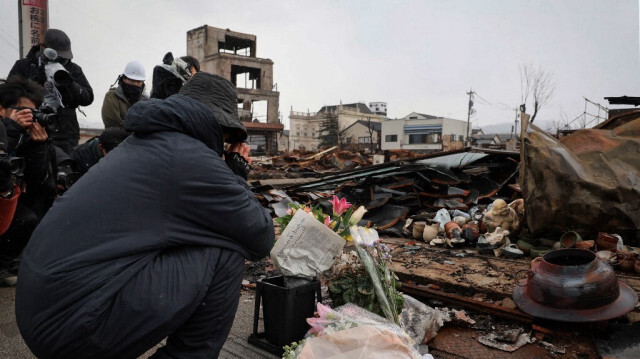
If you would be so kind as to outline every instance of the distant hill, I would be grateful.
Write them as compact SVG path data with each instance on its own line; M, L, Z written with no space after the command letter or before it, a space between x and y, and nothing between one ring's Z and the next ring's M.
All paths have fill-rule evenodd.
M509 123L504 123L488 125L480 127L483 131L483 133L487 134L496 133L511 133L512 131L513 122ZM551 122L547 121L535 121L534 124L543 130L548 130L553 127ZM520 123L518 123L518 134L520 131Z

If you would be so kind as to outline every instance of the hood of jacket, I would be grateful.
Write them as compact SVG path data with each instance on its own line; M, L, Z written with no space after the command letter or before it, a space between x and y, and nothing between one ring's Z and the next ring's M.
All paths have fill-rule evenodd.
M134 104L127 112L124 123L125 130L132 132L136 135L142 135L159 132L177 132L185 134L202 142L220 156L223 154L223 137L222 130L213 112L205 105L189 97L177 94L164 100L158 99L151 99Z
M25 57L31 59L29 60L37 62L38 57L40 56L41 48L39 44L31 47L29 51Z

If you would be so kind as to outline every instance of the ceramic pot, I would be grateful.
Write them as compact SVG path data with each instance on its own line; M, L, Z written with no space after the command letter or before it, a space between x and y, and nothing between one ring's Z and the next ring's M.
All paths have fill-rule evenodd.
M523 251L518 248L516 244L509 244L509 245L502 248L502 253L506 258L510 258L514 259L523 257L524 253Z
M575 247L578 249L582 249L589 250L594 247L595 241L593 240L590 240L586 241L582 241L576 242Z
M426 225L424 228L423 235L423 239L425 242L429 242L437 237L439 229L440 223L437 221L430 225Z
M468 244L472 244L476 243L476 242L479 237L479 229L477 224L473 222L470 222L461 227L462 232L462 236L466 241Z
M602 250L616 250L617 248L618 238L608 233L603 232L599 232L596 241L597 248L599 251Z
M620 256L619 259L620 267L619 265L620 270L627 271L634 271L634 267L636 260L638 256L636 253L630 252L618 252L616 253Z
M457 216L453 218L453 221L457 223L460 227L464 226L468 221L469 220L465 217L463 216Z
M600 260L606 263L616 266L620 264L621 259L620 255L617 255L615 249L614 251L608 250L601 250L596 252L596 257Z
M461 233L461 229L459 225L455 222L453 221L449 221L451 222L446 223L444 227L445 227L445 232L448 238L460 238Z
M514 300L520 309L536 317L572 322L606 320L622 315L633 309L637 301L637 294L625 284L619 282L613 269L608 265L597 259L595 253L586 250L572 249L561 249L547 253L540 260L536 259L532 263L531 269L527 273L526 285L519 284L514 293Z
M423 232L426 225L426 222L422 221L417 221L419 222L414 222L413 227L413 238L416 239L421 239L423 236Z
M572 231L568 231L570 232L565 232L560 238L560 243L562 248L571 248L575 246L577 242L581 242L582 240L581 236L576 232Z
M446 243L446 241L444 237L437 236L437 237L431 240L430 243L431 246L437 246L442 245Z
M451 238L446 240L448 245L453 248L459 248L464 246L465 245L465 241L463 238L459 237L453 237Z

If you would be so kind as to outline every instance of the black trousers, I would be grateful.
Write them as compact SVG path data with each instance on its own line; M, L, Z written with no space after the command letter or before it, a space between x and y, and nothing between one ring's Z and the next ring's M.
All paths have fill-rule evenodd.
M0 235L0 266L7 268L11 265L12 260L16 259L21 253L27 244L31 235L41 219L36 214L19 199L13 219L11 224L7 231L2 235Z
M59 330L58 338L45 338L53 343L23 335L30 349L40 358L136 358L168 337L166 345L158 349L153 358L176 358L185 359L216 358L232 327L239 300L245 259L235 251L208 247L178 247L164 252L153 261L147 265L114 296L108 302L98 305L96 311L86 313L82 318L90 318L88 322L78 323L74 321L65 323Z
M157 359L166 358L186 359L193 358L217 358L222 347L228 336L234 320L238 305L244 268L244 258L237 253L229 250L223 250L218 267L218 275L215 275L204 298L198 306L195 312L174 332L168 337L166 346L159 348L152 357Z

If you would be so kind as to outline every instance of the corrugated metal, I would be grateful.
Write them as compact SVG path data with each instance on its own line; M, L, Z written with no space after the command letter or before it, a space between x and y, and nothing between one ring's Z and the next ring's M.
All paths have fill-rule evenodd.
M473 162L488 156L488 155L484 153L468 152L462 153L457 153L436 157L424 159L416 161L416 163L422 164L433 167L443 167L447 168L458 167L462 167L469 163Z

